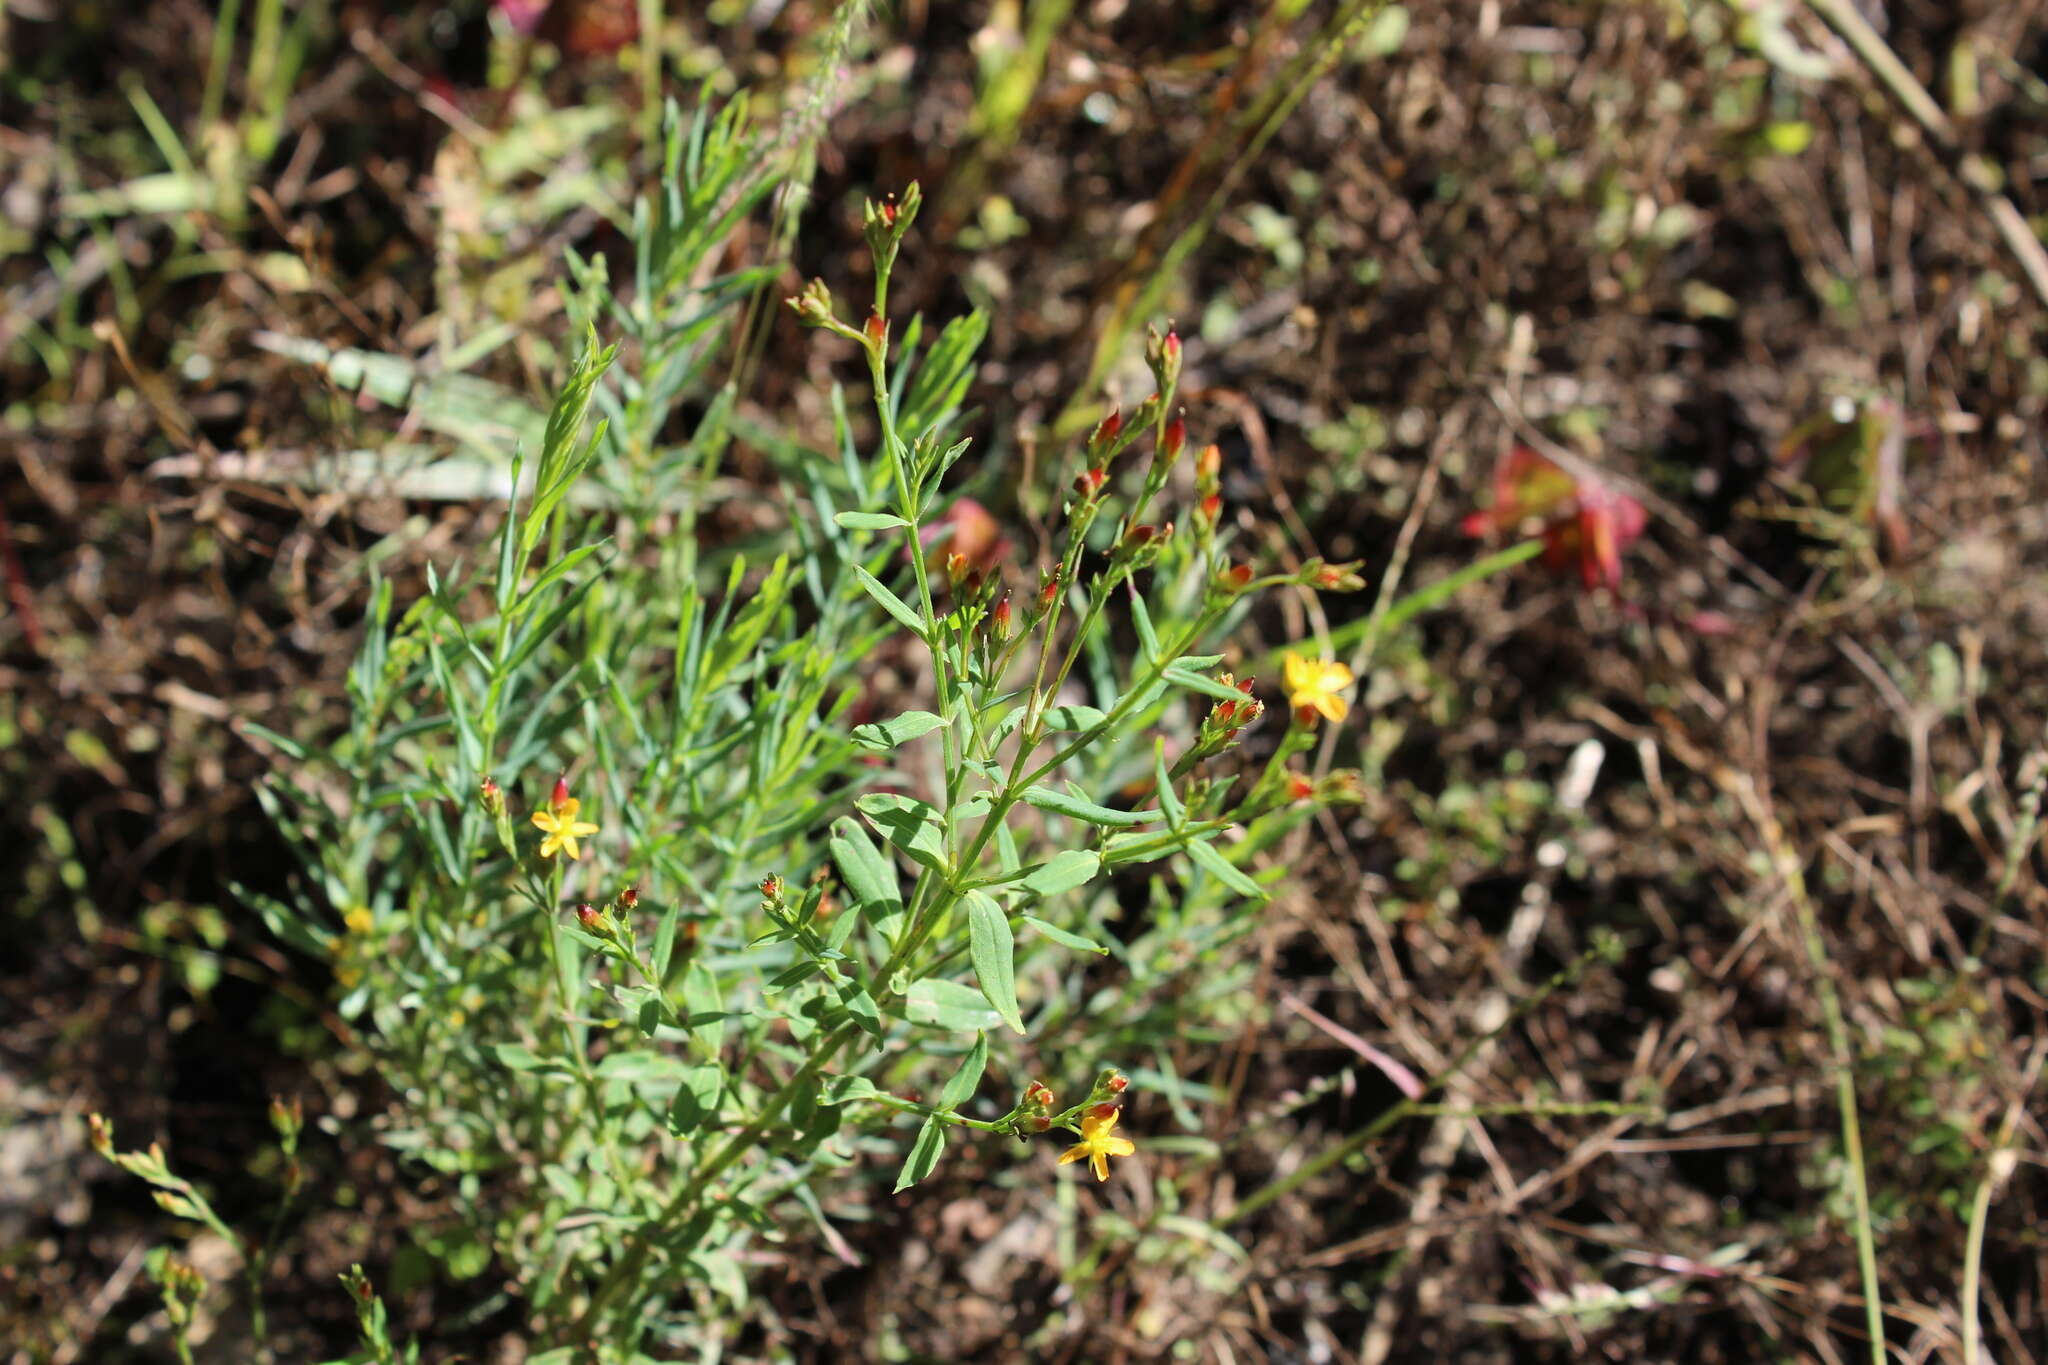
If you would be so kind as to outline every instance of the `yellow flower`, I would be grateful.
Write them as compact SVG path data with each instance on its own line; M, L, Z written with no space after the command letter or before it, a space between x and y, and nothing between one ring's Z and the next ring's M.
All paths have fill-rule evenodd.
M1285 680L1291 707L1312 709L1334 723L1342 722L1348 714L1349 702L1344 693L1355 681L1351 668L1335 660L1315 660L1290 652L1284 658Z
M1088 1158L1098 1181L1106 1181L1109 1174L1109 1156L1130 1156L1136 1150L1132 1141L1112 1135L1122 1111L1112 1108L1108 1114L1101 1116L1090 1113L1081 1118L1081 1141L1068 1149L1058 1160L1061 1165Z
M534 811L531 822L546 834L539 851L542 858L552 857L559 850L572 860L580 859L579 839L598 833L598 825L576 819L581 801L569 795L566 780L557 780L547 809Z
M345 927L353 934L364 935L371 933L375 926L374 913L366 906L358 905L348 910L344 916Z

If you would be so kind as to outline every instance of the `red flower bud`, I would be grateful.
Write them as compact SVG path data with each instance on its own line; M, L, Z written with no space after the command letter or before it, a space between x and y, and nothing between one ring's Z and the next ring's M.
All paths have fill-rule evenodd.
M1013 618L1010 594L1005 593L992 611L992 620L994 628L1000 638L1007 639L1011 633Z
M619 893L618 904L627 911L636 910L639 903L639 894L636 887L628 886Z
M558 814L565 808L571 799L569 786L565 776L558 776L551 793L550 801L551 809Z
M1297 801L1306 800L1314 794L1314 784L1308 777L1299 773L1290 773L1288 777L1288 787L1290 798Z
M1159 448L1158 459L1161 464L1169 466L1178 459L1184 447L1186 436L1186 428L1184 418L1177 414L1167 425Z
M1099 494L1107 479L1106 471L1099 465L1086 470L1074 480L1073 489L1076 495L1085 500L1091 500Z
M1103 1102L1091 1106L1088 1112L1091 1116L1098 1118L1107 1118L1118 1113L1118 1105L1111 1102Z
M778 874L770 873L762 879L759 885L759 889L763 897L770 900L780 900L783 894L784 885L783 880Z
M1220 475L1221 454L1219 446L1212 443L1203 448L1197 458L1196 471L1198 478L1205 480L1215 480Z
M1123 1074L1119 1073L1110 1078L1106 1085L1106 1089L1113 1094L1120 1094L1128 1088L1129 1078ZM1177 347L1178 343L1177 337L1170 338Z
M1038 596L1037 611L1042 615L1050 610L1057 600L1059 592L1061 569L1056 565L1054 568L1043 572L1041 586Z
M576 908L576 915L581 926L588 931L595 932L603 927L604 917L598 909L589 903L581 903Z
M1219 521L1222 504L1220 494L1213 493L1203 496L1198 506L1198 519L1204 524L1212 527Z
M1113 442L1119 434L1122 426L1120 409L1113 409L1095 427L1088 441L1088 448L1091 455Z

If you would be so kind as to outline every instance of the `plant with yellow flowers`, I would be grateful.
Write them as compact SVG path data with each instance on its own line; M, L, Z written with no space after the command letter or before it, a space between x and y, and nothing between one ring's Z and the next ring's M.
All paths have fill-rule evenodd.
M354 725L278 774L263 799L306 859L298 895L256 905L288 945L347 963L337 999L399 1097L378 1139L441 1184L446 1215L419 1239L450 1277L496 1268L523 1304L539 1365L635 1360L707 1339L748 1310L750 1246L932 1177L952 1139L982 1163L1085 1164L1104 1200L1123 1198L1111 1175L1170 1180L1172 1161L1146 1159L1148 1134L1183 1120L1136 1097L1176 1082L1157 1068L1159 1038L1201 1039L1244 1008L1251 964L1236 953L1281 870L1264 855L1321 806L1359 796L1351 777L1293 768L1321 726L1346 722L1352 673L1317 645L1256 676L1226 672L1231 638L1265 595L1359 589L1353 564L1259 565L1224 511L1219 451L1194 446L1178 398L1184 351L1172 329L1153 330L1123 389L1063 451L1045 552L1028 565L974 488L967 400L987 319L977 311L934 329L890 311L890 282L921 205L917 185L865 211L873 294L849 315L820 282L788 301L868 394L864 417L835 389L825 456L790 446L779 533L742 542L706 511L733 495L723 461L741 429L721 353L754 275L715 276L735 228L778 182L772 145L734 109L672 124L664 189L636 218L633 293L622 300L602 259L572 259L564 297L584 333L489 554L431 575L401 612L392 583L376 583L350 685ZM1046 1075L1098 1073L1085 1099L1065 1108L1022 1071L1025 1043ZM369 1340L384 1341L383 1304L360 1273L349 1281ZM1002 452L982 450L987 496L1005 480ZM1265 712L1284 697L1290 723L1271 734Z

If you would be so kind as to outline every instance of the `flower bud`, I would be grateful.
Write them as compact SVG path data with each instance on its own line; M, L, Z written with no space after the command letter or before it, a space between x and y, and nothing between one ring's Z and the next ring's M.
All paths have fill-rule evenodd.
M1093 1117L1100 1118L1109 1118L1118 1112L1119 1106L1112 1102L1103 1102L1092 1105L1087 1112Z
M596 907L588 903L580 903L575 912L580 925L587 931L593 933L601 932L605 924L604 916Z
M281 1096L270 1100L269 1117L273 1127L281 1139L294 1140L303 1125L303 1108L301 1100L296 1095L288 1106Z
M1290 772L1287 777L1287 786L1289 799L1295 801L1304 801L1314 796L1316 790L1314 782L1304 774L1297 772Z
M559 776L553 787L550 798L550 808L559 816L567 806L571 799L570 789L565 776Z
M1076 477L1073 486L1074 494L1084 501L1091 501L1099 495L1107 480L1106 470L1099 466L1092 466Z
M1092 461L1098 460L1103 452L1114 443L1121 430L1122 424L1120 409L1112 409L1095 427L1088 440L1087 449Z
M1184 448L1186 437L1186 427L1184 417L1176 414L1167 424L1156 453L1153 467L1156 475L1171 468L1179 458Z
M501 787L492 778L486 777L480 783L480 799L482 807L486 813L494 817L503 813L505 809L505 798Z
M1364 586L1364 579L1356 572L1357 562L1342 564L1329 564L1318 558L1306 562L1297 575L1296 581L1308 586L1337 591L1356 591Z
M945 568L947 578L950 585L957 590L965 584L971 572L970 565L965 555L951 551L946 557Z
M1013 623L1013 615L1010 595L1006 592L998 602L991 614L992 625L998 639L1006 642L1012 633Z
M772 901L779 901L783 898L784 890L784 881L778 874L770 873L765 876L759 884L759 890L764 899Z
M1235 596L1245 590L1252 581L1253 572L1249 564L1240 563L1227 566L1217 571L1212 580L1213 591L1228 596Z
M1219 493L1208 493L1199 500L1197 511L1197 523L1205 528L1213 529L1219 521L1222 507L1222 500Z
M1170 328L1163 337L1154 329L1148 328L1146 358L1162 393L1170 393L1176 385L1182 362L1182 346L1178 333Z
M799 295L787 298L785 302L804 325L814 327L827 325L834 319L832 295L823 280L814 278Z
M640 898L636 886L628 886L619 893L617 901L621 909L629 912L637 909Z
M1058 599L1060 587L1061 571L1060 566L1055 566L1051 569L1043 571L1037 602L1037 612L1041 616L1049 612Z
M96 1154L110 1159L113 1154L113 1135L112 1125L99 1113L91 1113L87 1117L89 1144Z
M1206 482L1216 480L1220 477L1221 453L1219 445L1212 443L1203 448L1197 457L1196 468L1197 478Z
M1112 1094L1120 1094L1128 1088L1129 1078L1121 1073L1111 1075L1104 1087Z

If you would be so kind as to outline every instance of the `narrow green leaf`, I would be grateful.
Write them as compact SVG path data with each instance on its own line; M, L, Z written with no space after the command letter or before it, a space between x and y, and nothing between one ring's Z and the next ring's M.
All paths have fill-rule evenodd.
M939 978L926 978L911 985L905 993L906 1012L913 1022L958 1032L986 1030L1001 1022L1000 1016L990 1009L981 993L963 983Z
M891 793L870 793L857 799L856 808L872 822L888 841L924 867L941 868L944 862L943 823L938 811L928 804L910 797Z
M1089 850L1065 850L1033 869L1021 882L1022 888L1040 897L1052 896L1084 885L1095 877L1100 869L1101 860L1098 854Z
M901 911L903 905L897 870L874 844L863 827L852 818L843 816L833 822L829 844L834 861L847 888L861 905Z
M680 900L675 900L665 910L659 922L653 947L651 960L656 981L665 981L678 929L681 906Z
M1106 807L1073 795L1042 787L1029 787L1023 793L1023 799L1034 807L1074 818L1101 827L1128 827L1154 822L1160 818L1158 811L1121 811Z
M1021 920L1040 935L1059 945L1078 951L1085 951L1106 955L1110 949L1089 939L1062 929L1034 916L1024 915Z
M834 521L841 527L852 530L883 531L905 527L910 524L899 516L893 514L847 511L835 514Z
M1185 846L1185 850L1196 863L1231 889L1246 897L1263 901L1268 898L1268 893L1240 869L1231 863L1208 841L1192 841Z
M865 591L895 619L921 639L925 638L924 622L918 613L864 568L857 564L852 566L855 577Z
M978 1032L974 1043L957 1069L942 1088L938 1102L941 1108L956 1109L973 1097L984 1072L989 1052L986 1034Z
M1093 729L1107 719L1107 713L1093 706L1074 705L1051 708L1044 712L1042 719L1046 731L1083 731Z
M928 1118L920 1129L894 1188L897 1193L914 1185L931 1173L943 1151L945 1142L942 1124L935 1118Z
M1175 685L1219 700L1241 702L1246 698L1241 690L1176 663L1163 668L1161 676L1167 681Z
M979 891L969 891L965 897L968 912L970 960L983 994L1009 1027L1021 1034L1024 1028L1016 994L1014 974L1014 941L1007 917L994 899Z
M820 1093L819 1104L826 1106L834 1106L857 1100L871 1098L882 1093L868 1077L842 1074L829 1077Z
M878 751L890 749L929 733L945 724L943 718L931 712L913 709L886 721L860 725L851 730L851 738L864 747Z
M670 1132L678 1137L694 1132L716 1113L724 1080L722 1071L716 1064L702 1064L685 1072L667 1113L667 1124Z
M878 1040L883 1037L884 1029L878 1009L868 992L848 980L840 985L840 998L849 1015L862 1030Z

